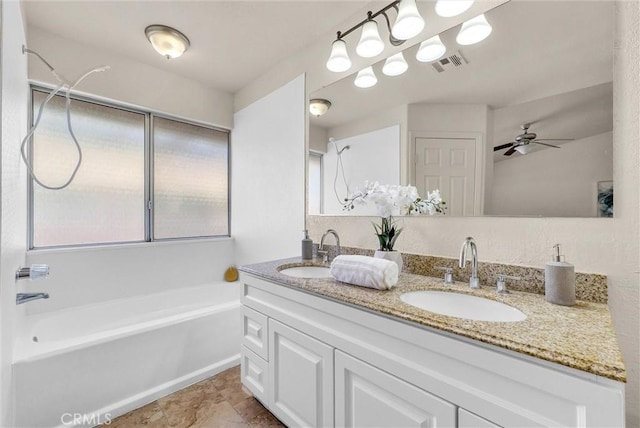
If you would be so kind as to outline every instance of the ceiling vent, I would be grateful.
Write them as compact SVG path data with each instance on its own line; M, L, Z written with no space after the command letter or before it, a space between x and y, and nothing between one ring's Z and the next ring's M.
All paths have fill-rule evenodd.
M460 51L456 51L450 55L432 63L433 68L440 73L452 69L460 67L469 63L462 55Z

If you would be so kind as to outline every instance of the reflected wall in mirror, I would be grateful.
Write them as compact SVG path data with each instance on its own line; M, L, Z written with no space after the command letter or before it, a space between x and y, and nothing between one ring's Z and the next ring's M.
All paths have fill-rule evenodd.
M389 184L416 184L421 195L438 187L449 206L447 215L487 215L565 217L599 217L598 183L613 181L612 139L613 115L612 81L614 2L574 1L512 1L485 13L493 31L489 37L476 45L462 46L455 43L459 26L441 33L440 38L447 48L446 56L433 63L416 62L417 44L403 51L410 68L402 76L390 77L382 74L383 59L372 67L379 78L376 86L366 89L354 87L352 75L312 94L310 98L323 98L331 101L332 107L324 116L310 118L310 148L323 157L316 181L323 184L309 198L317 201L310 214L371 215L363 209L344 212L336 199L364 185L364 179ZM389 182L386 167L397 161L389 153L397 150L398 182ZM380 136L393 127L399 132L387 136L389 147L381 147ZM356 139L359 150L337 152ZM344 176L334 180L341 159Z

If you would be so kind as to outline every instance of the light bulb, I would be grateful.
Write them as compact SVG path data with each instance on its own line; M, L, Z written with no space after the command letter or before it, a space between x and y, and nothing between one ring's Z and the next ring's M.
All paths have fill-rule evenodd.
M384 49L384 43L381 38L378 30L378 26L376 21L369 19L362 28L362 32L360 40L356 48L356 52L359 56L367 58L374 57L381 53Z
M470 8L474 2L474 0L438 0L435 6L435 10L438 15L442 17L453 17L461 14Z
M326 66L330 71L335 72L342 72L348 70L351 66L351 62L346 49L346 43L342 39L338 39L333 42L330 56L326 64Z
M401 0L398 6L398 15L392 29L392 35L396 38L402 40L407 40L419 34L423 29L425 25L424 19L421 16L418 11L415 0Z
M408 69L408 65L404 57L402 52L400 52L388 58L383 66L382 71L385 75L390 76L397 76L402 74Z
M485 39L492 31L492 27L487 21L485 15L481 14L470 20L463 23L460 31L456 38L457 43L461 45L469 45L477 43Z
M430 62L434 61L438 59L444 55L446 51L446 47L442 42L438 34L429 39L421 43L416 55L416 59L421 62Z
M377 78L371 66L359 71L355 79L354 83L357 87L364 88L369 88L373 86L377 83Z

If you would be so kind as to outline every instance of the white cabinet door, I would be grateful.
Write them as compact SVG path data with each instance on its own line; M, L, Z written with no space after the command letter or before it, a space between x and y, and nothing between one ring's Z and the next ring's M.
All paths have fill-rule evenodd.
M501 428L501 427L480 417L461 408L458 408L458 428Z
M300 332L269 318L269 359L270 381L269 410L289 427L333 427L333 348Z
M456 426L456 406L362 361L336 350L335 355L335 393L336 407L335 421L336 427L387 427L391 428L404 427L418 427L422 428L433 427L443 428Z

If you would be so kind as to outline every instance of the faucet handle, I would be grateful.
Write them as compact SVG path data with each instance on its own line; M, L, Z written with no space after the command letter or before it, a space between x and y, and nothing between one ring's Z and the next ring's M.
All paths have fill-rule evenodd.
M438 270L441 270L445 272L444 275L444 283L447 284L452 284L454 283L452 275L453 270L454 269L450 267L446 267L440 266L435 268Z
M521 279L521 277L511 276L504 274L498 274L497 276L496 291L498 293L504 294L508 294L509 292L506 286L506 279L519 280Z

